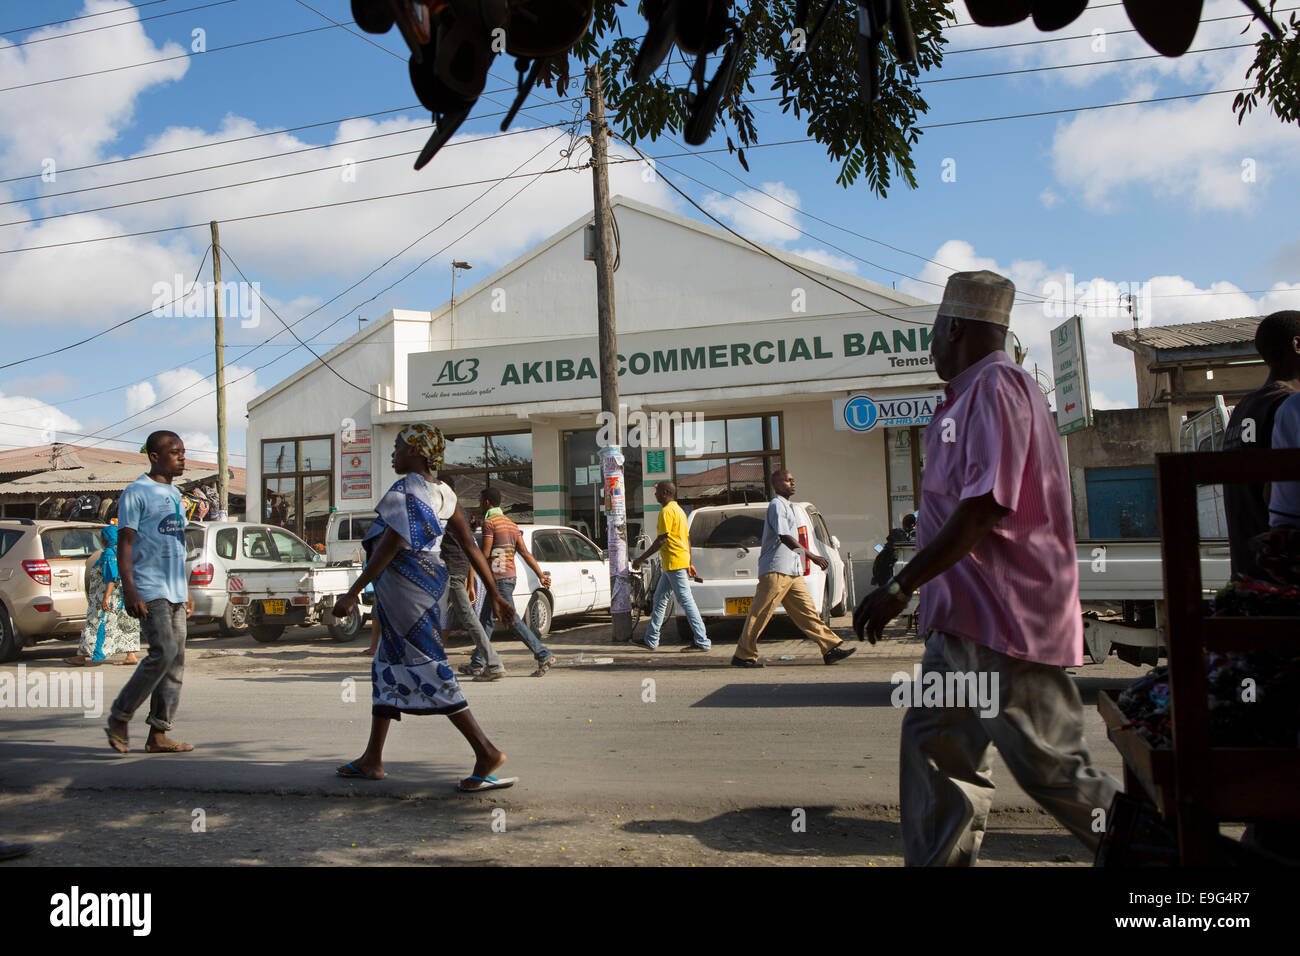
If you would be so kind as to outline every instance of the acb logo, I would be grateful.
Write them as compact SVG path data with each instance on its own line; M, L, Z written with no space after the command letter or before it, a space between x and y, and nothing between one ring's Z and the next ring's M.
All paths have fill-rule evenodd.
M466 358L459 360L447 360L437 378L434 384L465 384L473 382L477 379L479 360L475 358Z

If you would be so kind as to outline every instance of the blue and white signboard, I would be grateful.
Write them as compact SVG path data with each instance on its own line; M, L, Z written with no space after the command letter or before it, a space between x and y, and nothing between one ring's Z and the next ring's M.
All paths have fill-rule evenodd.
M878 427L902 427L928 424L933 416L934 409L944 396L940 392L916 396L903 396L875 399L863 393L853 395L833 400L834 428L862 433L870 432Z

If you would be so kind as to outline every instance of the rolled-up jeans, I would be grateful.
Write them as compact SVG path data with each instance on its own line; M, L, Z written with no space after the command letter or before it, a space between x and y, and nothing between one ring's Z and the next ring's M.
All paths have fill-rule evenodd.
M689 584L689 568L673 570L662 570L654 594L651 617L643 637L645 644L652 648L658 646L661 628L665 618L670 598L675 598L691 628L695 645L708 649L711 645L706 633L702 618L694 601Z
M500 670L503 666L499 655L492 646L489 636L475 612L467 590L467 576L452 574L449 581L448 602L448 614L453 619L458 618L461 624L470 634L475 646L470 662L472 667L481 668L485 664L492 670Z
M524 622L521 617L517 616L514 622L508 629L527 646L539 663L553 656L549 650ZM495 579L496 589L507 602L512 602L513 594L516 582L515 578ZM485 601L481 617L486 637L489 641L493 630L493 611L491 601ZM471 664L475 663L472 657Z
M184 671L184 654L187 631L186 605L160 599L147 602L147 617L141 621L141 639L147 641L149 650L112 705L111 712L112 719L129 722L146 699L152 700L147 724L164 733L172 730L174 717L178 709Z

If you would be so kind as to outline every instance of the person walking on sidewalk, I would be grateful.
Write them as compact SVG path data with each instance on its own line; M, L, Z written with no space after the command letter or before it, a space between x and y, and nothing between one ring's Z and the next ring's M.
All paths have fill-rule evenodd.
M692 643L683 648L683 652L707 652L712 647L690 589L690 580L697 577L692 561L686 514L676 500L677 489L673 481L660 481L655 484L655 496L661 507L657 527L658 536L645 552L632 562L632 571L638 571L647 558L662 550L661 571L654 595L651 618L641 640L632 639L628 642L652 649L658 648L661 628L671 599L675 598L690 626L693 636Z
M488 487L482 493L479 501L484 511L481 551L488 560L497 589L507 602L512 602L516 579L515 553L519 554L537 576L543 587L550 588L551 576L544 572L529 551L519 528L502 510L500 492L495 488ZM525 644L533 654L538 667L531 676L543 677L555 663L556 658L524 622L517 616L508 629ZM485 604L482 619L485 643L490 647L490 640L493 630L493 612L490 604Z
M142 635L150 649L113 703L106 732L110 746L119 753L129 753L129 722L145 700L150 700L146 753L172 753L193 751L193 745L168 738L179 703L183 680L187 620L194 610L186 573L185 519L182 514L182 496L171 482L185 472L185 447L179 436L169 430L150 433L145 446L151 469L126 488L119 501L118 569L127 614L140 620Z
M476 759L472 774L458 782L463 793L512 787L517 778L498 778L493 775L506 761L506 755L495 746L475 720L441 645L448 571L439 554L448 534L457 538L463 548L472 546L471 532L452 490L436 478L446 449L442 431L427 423L412 423L398 432L392 457L393 469L401 478L381 497L375 518L362 541L368 557L360 577L336 602L332 613L340 618L350 615L363 589L374 581L375 613L380 622L381 640L372 665L372 719L369 740L362 756L337 768L338 776L373 780L384 777L383 752L391 722L405 715L445 715L471 746ZM486 584L499 612L509 619L514 609ZM471 559L481 574L489 572L481 556Z
M1083 636L1069 479L1056 424L1038 384L1004 351L1016 288L1008 279L988 271L957 273L949 278L934 324L931 350L935 370L949 384L924 434L926 458L915 557L884 586L869 593L854 612L854 628L875 644L887 622L903 610L912 592L921 587L918 632L926 636L921 679L927 687L991 687L992 707L968 699L965 692L941 703L909 706L902 720L900 786L904 862L911 866L976 864L994 791L989 744L995 744L1020 786L1093 850L1102 836L1093 827L1108 812L1119 783L1093 766L1084 737L1084 717L1080 694L1064 668L1082 664Z
M448 597L447 606L448 622L457 621L461 627L469 632L475 647L470 663L459 668L461 674L472 677L475 682L500 680L505 676L505 668L498 654L488 639L478 615L474 609L467 583L471 574L470 559L457 537L449 534L444 536L441 546L441 556L448 570ZM451 476L440 476L442 483L455 491L455 482Z
M825 572L829 566L828 560L803 548L796 539L797 521L791 499L795 491L795 478L788 469L778 469L770 476L775 493L767 509L758 564L759 582L732 662L733 666L752 668L764 666L759 657L757 647L759 637L779 604L807 638L817 644L826 665L833 665L854 653L857 648L844 648L842 642L821 619L803 579L800 561L804 555Z

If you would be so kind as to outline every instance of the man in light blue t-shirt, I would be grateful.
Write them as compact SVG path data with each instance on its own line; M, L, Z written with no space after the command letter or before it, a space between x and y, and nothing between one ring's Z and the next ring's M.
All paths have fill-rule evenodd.
M119 542L119 570L127 613L142 620L142 635L149 643L149 652L114 702L106 731L111 748L120 753L129 753L128 722L146 699L151 699L145 750L151 753L191 752L194 746L168 738L178 706L183 677L187 619L194 609L188 590L185 560L185 523L181 495L171 482L185 470L185 448L179 436L169 430L151 433L145 445L151 469L125 489L118 504Z

